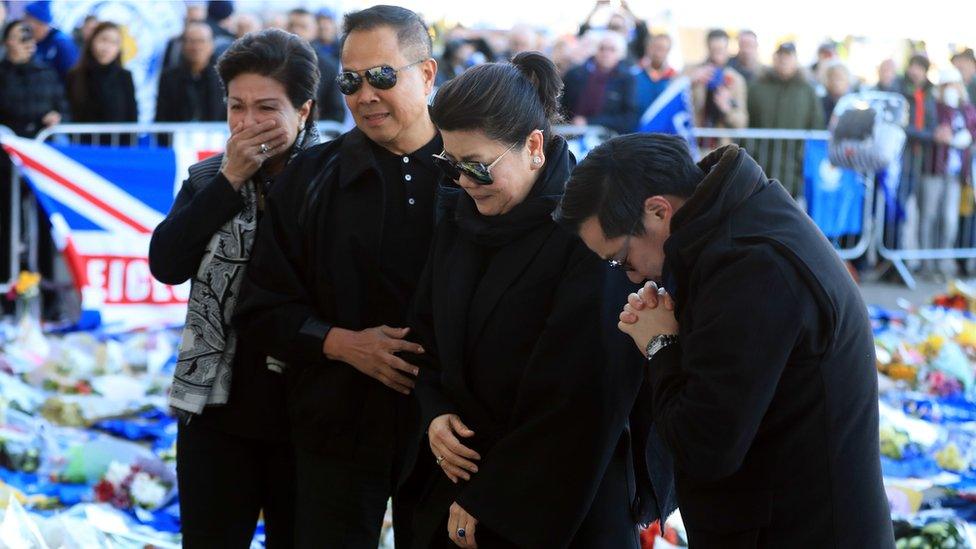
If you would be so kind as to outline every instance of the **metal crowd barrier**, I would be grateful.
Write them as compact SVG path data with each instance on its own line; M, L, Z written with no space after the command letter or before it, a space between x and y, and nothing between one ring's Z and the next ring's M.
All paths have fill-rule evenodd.
M830 133L825 130L743 129L694 128L692 132L695 137L700 154L704 155L718 147L731 143L740 145L761 165L769 178L778 180L798 198L800 205L806 205L801 192L804 186L804 148L807 141L829 141ZM864 200L862 206L862 223L858 233L831 239L841 258L845 260L854 260L865 254L871 246L874 220L872 213L873 199L875 192L875 174L861 174L865 184Z
M874 174L863 174L865 187L861 229L854 235L831 239L842 259L852 260L867 254L890 261L907 285L914 288L914 278L909 267L923 260L943 260L976 258L976 215L964 219L959 228L959 247L925 249L917 246L917 225L895 223ZM788 189L801 189L803 184L804 145L809 140L829 140L829 131L697 128L692 131L702 155L726 143L736 143L745 148L763 167L769 177L779 180ZM168 146L181 134L209 135L217 141L225 140L229 133L226 122L204 123L64 124L46 128L35 138L40 141L71 144L94 143L107 147ZM25 250L28 267L36 270L38 221L32 195L20 196L19 181L8 189L13 204L21 204L22 208L12 208L10 219L10 274L15 277L21 255ZM898 204L910 204L926 174L930 172L933 155L925 150L926 144L910 142L904 155ZM606 128L562 125L553 129L584 152L616 134ZM318 122L319 131L326 140L340 135L346 128L338 122ZM974 202L971 193L961 201ZM19 179L13 169L12 181Z
M876 234L874 246L881 257L890 262L908 287L915 288L915 274L919 271L942 274L948 277L955 276L967 260L976 259L976 201L973 190L976 167L970 161L967 165L964 150L951 151L937 146L931 141L910 138L906 144L898 170L899 182L894 200L879 197L876 209L877 225L885 228ZM950 159L954 154L962 164L952 167ZM959 170L957 176L948 176L944 173ZM976 153L976 147L970 146L969 153Z
M35 139L42 142L65 142L71 144L93 144L110 147L153 146L170 146L178 133L192 133L198 135L210 135L225 141L230 132L226 122L195 122L187 123L178 123L123 123L101 124L60 124L46 128L39 133ZM316 123L320 135L325 140L330 140L343 133L346 129L341 123L330 121L320 121Z

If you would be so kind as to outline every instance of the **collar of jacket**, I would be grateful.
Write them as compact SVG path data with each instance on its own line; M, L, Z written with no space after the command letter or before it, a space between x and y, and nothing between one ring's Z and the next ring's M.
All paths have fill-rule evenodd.
M685 280L702 250L711 239L714 232L730 214L746 202L748 198L766 186L768 181L760 165L738 146L733 144L715 150L700 161L699 166L706 174L691 197L675 212L670 225L671 234L665 243L665 279L674 282ZM676 300L680 300L681 292L679 288L669 288L673 295L677 291Z
M380 172L366 135L358 127L354 127L345 136L340 146L339 157L339 184L341 188L345 188L358 179L367 171Z

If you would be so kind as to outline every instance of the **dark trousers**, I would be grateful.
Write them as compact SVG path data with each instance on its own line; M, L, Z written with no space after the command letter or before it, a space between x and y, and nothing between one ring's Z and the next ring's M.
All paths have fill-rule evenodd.
M263 511L268 549L294 547L294 453L290 443L250 439L226 433L195 420L188 425L180 423L177 444L177 468L183 541L183 548L230 549L249 548L259 515Z
M394 495L397 476L397 465L389 465L361 459L328 456L296 448L297 493L296 504L296 548L310 548L375 549L379 544L382 525L389 499L393 496L393 519L396 545L398 549L410 547L410 525L414 504L413 491L405 489Z

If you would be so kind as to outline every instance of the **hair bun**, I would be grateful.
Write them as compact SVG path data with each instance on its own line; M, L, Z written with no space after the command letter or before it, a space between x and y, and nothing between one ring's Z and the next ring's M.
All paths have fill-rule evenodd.
M554 124L562 120L559 100L563 90L563 83L557 68L549 58L538 52L531 51L520 53L513 57L511 62L533 85L536 89L547 118Z

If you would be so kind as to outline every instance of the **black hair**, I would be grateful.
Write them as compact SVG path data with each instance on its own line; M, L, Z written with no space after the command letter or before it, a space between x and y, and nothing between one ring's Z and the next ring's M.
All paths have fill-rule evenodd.
M314 124L316 113L315 102L321 78L316 53L306 41L293 34L274 28L247 34L230 45L217 61L217 71L220 77L226 98L229 82L240 74L249 73L257 74L273 79L282 84L294 108L298 109L309 100L313 102L310 114L305 124L307 128Z
M99 65L94 56L93 47L95 39L102 33L114 30L121 35L121 27L112 21L101 21L93 30L86 42L76 64L68 71L73 83L68 88L68 98L73 109L80 109L92 100L89 82L91 69ZM122 48L120 43L119 52L109 65L122 68Z
M722 39L728 41L730 37L728 33L724 30L720 29L713 29L708 32L706 42L710 42L717 39Z
M576 234L585 220L596 216L605 237L610 239L628 234L643 235L642 219L645 199L653 196L667 195L690 198L705 174L692 158L685 140L678 136L654 133L635 133L612 138L590 151L572 172L560 204L554 215L556 222Z
M739 36L750 35L754 37L754 38L758 38L757 34L753 31L749 29L743 29L739 32Z
M399 6L383 5L378 5L348 14L344 17L342 35L339 44L340 56L346 39L351 32L358 31L367 31L379 27L386 26L396 30L399 45L405 57L411 58L411 62L431 58L433 49L431 37L427 25L420 15L408 9Z
M560 121L559 104L563 83L553 62L539 52L523 52L516 55L510 63L488 63L473 67L445 84L438 90L431 107L431 119L440 130L481 130L491 139L514 145L523 141L536 129L541 130L547 144L551 136L551 126Z
M23 19L15 19L8 22L3 28L3 41L6 42L6 41L15 28L26 23Z
M930 68L931 63L927 56L920 54L916 54L912 55L909 61L909 66L913 65L913 64L921 66L927 72Z
M288 13L289 16L293 15L308 16L315 16L312 12L307 9L299 7L297 8L291 9Z

